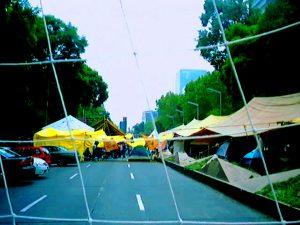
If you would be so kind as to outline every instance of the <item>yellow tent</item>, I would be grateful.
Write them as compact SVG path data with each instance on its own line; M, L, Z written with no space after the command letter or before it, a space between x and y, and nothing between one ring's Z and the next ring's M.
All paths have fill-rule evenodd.
M101 139L101 140L103 143L103 145L106 151L117 150L119 149L118 144L118 143L125 142L125 137L121 135L117 135L113 136L106 136Z
M175 130L175 133L180 136L182 136L184 137L193 135L199 132L203 129L208 127L216 125L224 121L229 117L227 116L217 116L211 115L202 120L198 120L194 119L189 123L180 129Z
M80 155L82 156L84 151L86 147L85 144L86 136L87 132L86 131L78 130L72 130L70 135L70 131L63 131L57 130L53 128L47 128L45 129L40 131L34 134L33 140L34 142L34 146L61 146L66 148L70 150L77 150ZM73 137L73 139L72 140L71 133Z
M128 132L125 136L126 139L132 139L133 138L133 134L129 133Z
M136 138L130 141L125 142L130 146L134 148L134 147L139 146L145 146L146 142L144 138Z
M106 136L107 137L104 131L101 129L102 130L98 130L94 132L88 132L87 135L85 143L85 147L88 147L91 151L93 148L94 142L97 141L99 142L98 147L102 148L104 147L104 143L103 140Z
M84 152L86 148L90 148L91 151L93 146L95 141L103 138L106 137L105 131L101 130L95 132L83 130L72 130L70 135L70 131L65 131L57 130L53 128L46 128L34 134L33 140L34 142L34 146L61 146L66 148L70 150L77 150L80 156L83 156L83 152ZM71 135L72 133L72 135L74 139L72 139ZM103 146L103 141L102 144Z

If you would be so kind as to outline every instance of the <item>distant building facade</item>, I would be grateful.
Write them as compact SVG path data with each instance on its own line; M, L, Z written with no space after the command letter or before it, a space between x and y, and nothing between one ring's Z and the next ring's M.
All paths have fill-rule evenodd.
M183 94L186 86L188 83L197 79L207 73L208 71L203 70L187 69L182 69L177 73L176 80L176 93L179 94Z
M125 134L127 131L127 117L123 117L123 119L121 122L120 120L119 127Z
M152 120L151 113L152 113L155 120L158 116L158 115L157 111L151 110L149 111L144 111L142 115L142 120L144 123L151 122Z

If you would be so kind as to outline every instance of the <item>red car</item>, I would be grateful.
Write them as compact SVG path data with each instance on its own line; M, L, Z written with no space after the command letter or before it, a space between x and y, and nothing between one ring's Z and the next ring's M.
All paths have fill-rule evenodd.
M50 165L51 163L51 156L46 148L42 147L26 146L20 146L12 148L12 152L13 151L23 156L30 156L43 159L44 160Z

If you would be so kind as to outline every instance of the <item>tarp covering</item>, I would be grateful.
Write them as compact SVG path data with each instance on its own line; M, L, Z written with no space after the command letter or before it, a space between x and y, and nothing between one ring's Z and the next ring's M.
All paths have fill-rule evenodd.
M70 124L69 125L71 130L81 130L90 131L94 131L94 128L93 128L82 122L74 117L70 115L66 117L59 120L44 127L41 129L52 128L53 128L57 130L65 131L69 130L68 124ZM67 122L68 120L68 123Z
M132 139L133 138L133 134L129 133L128 132L125 136L126 139Z
M256 173L239 166L233 164L229 162L219 158L215 155L206 163L206 165L200 171L204 173L227 182L234 183L239 183L242 181L247 180L251 177L257 177L260 175Z
M176 134L180 136L186 137L187 136L191 136L198 133L199 132L204 128L209 127L224 121L229 117L227 116L217 116L211 115L202 120L199 120L193 119L191 122L184 126L179 129L177 128L175 131Z
M34 134L33 140L34 142L34 146L61 146L66 148L70 150L77 150L80 155L82 156L86 148L90 146L92 142L90 132L88 132L84 130L73 130L71 131L72 135L74 138L74 140L72 140L71 136L69 131L65 131L57 130L53 128L50 127L42 130Z
M251 100L247 105L254 125L255 130L259 133L276 128L280 127L281 123L292 122L299 122L300 114L300 92L295 94L287 95L283 96L269 97L256 97ZM216 124L207 128L213 132L229 136L236 137L252 135L251 128L245 106L239 110L231 115L224 121Z
M99 148L103 148L104 146L103 138L104 140L107 137L105 132L102 129L94 132L88 132L87 135L87 140L85 142L85 146L89 148L91 151L93 148L94 142L97 141L99 142L98 146Z
M126 142L129 146L133 148L139 146L145 146L146 144L146 142L144 138L136 138L132 140Z
M223 143L219 148L216 153L217 156L221 158L225 158L226 160L227 156L227 151L229 147L230 143L230 142L227 141Z

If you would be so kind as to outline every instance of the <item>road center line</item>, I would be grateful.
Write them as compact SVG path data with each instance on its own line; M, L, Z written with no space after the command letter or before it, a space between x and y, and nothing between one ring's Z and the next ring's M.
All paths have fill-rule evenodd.
M25 212L32 207L47 197L47 195L45 195L43 196L30 204L19 211L21 212Z
M70 177L69 180L71 180L79 174L77 173L76 173Z
M128 168L130 168L130 164L128 164Z
M85 167L87 168L91 166L91 164L89 164Z
M136 196L138 204L140 211L145 211L145 209L140 195L138 194L136 194Z
M130 173L130 176L133 181L135 178L133 174L134 173Z

